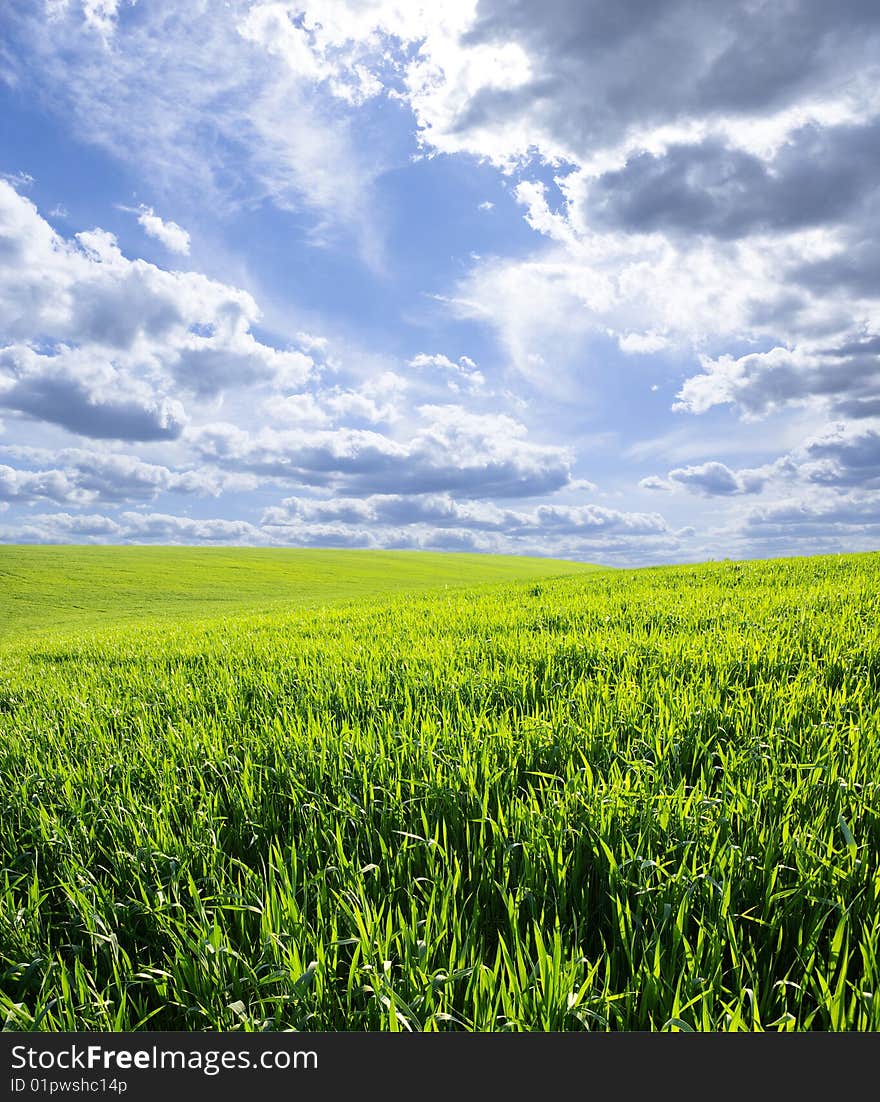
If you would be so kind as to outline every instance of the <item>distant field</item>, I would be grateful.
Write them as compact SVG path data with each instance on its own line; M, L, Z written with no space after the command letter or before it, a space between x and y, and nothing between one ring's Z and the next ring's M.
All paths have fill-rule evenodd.
M880 1011L880 554L602 572L436 591L379 596L381 570L366 582L325 570L334 592L365 598L317 610L301 607L213 620L123 624L97 632L24 635L3 649L0 680L0 1016L11 1030L878 1030ZM102 552L78 568L60 552L41 560L45 587L64 563L86 595ZM145 572L109 587L139 617L150 603ZM129 552L157 570L164 601L189 609L158 553ZM309 563L315 579L322 557L280 558L275 576L295 594L289 563ZM181 570L199 571L181 550Z
M33 631L80 630L149 619L200 619L245 612L257 614L289 607L317 606L392 594L560 575L598 569L587 564L542 558L444 553L175 547L0 546L0 641Z

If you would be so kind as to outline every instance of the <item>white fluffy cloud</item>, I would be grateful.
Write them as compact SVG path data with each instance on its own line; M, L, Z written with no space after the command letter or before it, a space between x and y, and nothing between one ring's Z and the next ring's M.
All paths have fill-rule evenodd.
M431 373L442 379L447 387L455 392L463 390L474 393L484 390L486 386L486 379L473 360L466 356L461 356L457 361L453 361L443 354L434 354L420 353L409 360L409 366L416 369L421 373Z
M141 207L138 214L138 221L146 234L160 241L169 251L187 256L190 251L190 234L174 221L165 221L149 207Z

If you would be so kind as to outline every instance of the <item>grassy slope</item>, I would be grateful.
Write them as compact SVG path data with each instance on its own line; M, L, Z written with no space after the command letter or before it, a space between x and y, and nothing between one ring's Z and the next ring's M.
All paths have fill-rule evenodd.
M353 603L350 607L132 630L8 648L0 672L0 934L0 1017L13 1029L662 1029L876 1029L880 1021L880 554L622 572Z
M7 546L0 546L0 642L37 631L74 631L149 619L191 620L240 613L263 613L292 606L311 607L394 594L562 575L597 569L586 564L542 558L393 551L388 552L325 550L159 547Z

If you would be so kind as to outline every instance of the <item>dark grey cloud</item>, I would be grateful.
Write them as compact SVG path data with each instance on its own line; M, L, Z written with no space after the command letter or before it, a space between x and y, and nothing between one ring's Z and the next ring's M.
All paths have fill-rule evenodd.
M844 292L855 298L876 298L880 290L880 252L877 247L877 242L880 220L875 218L871 223L860 227L854 225L847 235L842 248L832 256L795 265L790 268L788 276L794 283L817 295Z
M464 44L517 42L528 52L536 78L531 84L513 91L486 89L468 102L457 123L461 130L490 124L499 128L523 114L528 99L530 113L562 143L583 156L597 144L617 144L630 129L716 115L761 114L785 108L805 96L839 91L844 83L876 66L880 33L880 7L865 0L845 0L832 6L822 0L793 0L783 3L749 3L733 0L617 0L612 5L605 0L479 0L477 24L464 39Z
M833 224L859 214L875 203L880 184L880 122L832 127L806 126L795 132L770 161L712 139L692 144L674 144L661 154L642 152L631 157L624 168L601 175L591 188L588 211L595 224L628 231L706 234L729 240L757 233L789 232L812 226Z

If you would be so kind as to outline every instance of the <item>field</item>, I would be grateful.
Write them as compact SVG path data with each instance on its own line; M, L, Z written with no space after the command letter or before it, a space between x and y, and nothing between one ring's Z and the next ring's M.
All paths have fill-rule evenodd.
M114 624L162 620L172 623L244 613L255 615L268 611L329 605L404 592L415 592L564 574L596 567L552 559L468 554L208 548L140 546L126 548L0 545L0 642L36 632L78 632Z
M457 556L408 564L409 580L397 585L403 557L384 562L359 588L338 574L345 561L310 552L309 569L339 583L335 597L276 579L255 599L247 559L218 551L227 588L237 576L246 599L211 605L218 583L203 564L197 597L175 599L159 550L142 554L166 578L158 621L137 581L96 593L82 575L62 627L35 601L26 615L22 576L52 578L59 565L41 549L15 549L19 610L0 652L0 851L0 1014L10 1030L865 1030L880 1026L880 554L622 571L578 571L576 564L507 563L517 577L475 573ZM102 550L108 569L131 552ZM118 618L101 626L101 602Z

